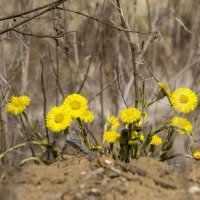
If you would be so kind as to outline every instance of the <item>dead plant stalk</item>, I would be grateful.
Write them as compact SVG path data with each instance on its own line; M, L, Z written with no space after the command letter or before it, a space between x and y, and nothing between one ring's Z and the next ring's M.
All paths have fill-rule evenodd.
M134 42L131 38L131 37L130 33L125 31L125 34L129 45L131 50L132 64L133 73L134 81L135 98L135 107L138 108L139 104L139 91L138 74L136 64L135 60L136 60L135 52L136 48ZM116 0L117 5L119 14L120 14L121 25L123 29L128 29L128 25L125 20L123 14L121 7L120 0Z

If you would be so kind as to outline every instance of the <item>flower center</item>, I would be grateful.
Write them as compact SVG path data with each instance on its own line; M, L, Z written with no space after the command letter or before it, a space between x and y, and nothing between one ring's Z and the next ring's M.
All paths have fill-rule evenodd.
M56 114L54 117L54 121L57 123L61 123L62 122L64 118L63 114Z
M80 108L81 106L80 102L75 100L71 102L70 105L72 109L76 110Z
M21 105L21 100L19 99L14 99L12 102L13 106L17 106L16 107Z
M187 103L189 101L189 97L188 96L183 94L184 95L181 95L179 99L181 103Z

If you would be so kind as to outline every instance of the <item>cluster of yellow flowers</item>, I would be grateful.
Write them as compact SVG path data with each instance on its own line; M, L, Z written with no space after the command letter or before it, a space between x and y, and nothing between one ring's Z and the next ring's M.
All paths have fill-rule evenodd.
M194 110L195 110L196 107L198 103L198 98L194 91L188 88L180 88L176 89L172 94L170 91L164 83L160 82L158 84L161 90L159 91L163 93L162 99L165 96L167 96L171 104L171 105L174 109L175 110L181 113L188 113ZM176 129L177 127L177 132L181 134L187 133L191 133L193 128L193 127L190 121L185 118L180 117L176 116L177 117L173 117L170 122L170 125L175 127Z
M130 108L122 109L120 112L120 119L123 123L128 125L131 124L135 124L135 128L138 129L138 128L141 129L142 125L142 121L147 119L148 117L146 113L141 113L139 109L132 107ZM110 116L110 114L107 118L106 127L106 131L103 136L105 141L109 143L111 143L118 142L120 138L120 134L117 131L117 129L120 125L119 120L114 116ZM129 145L133 145L137 143L139 142L137 141L143 142L145 138L144 134L139 131L141 130L137 131L136 130L132 132L131 137L128 143ZM153 136L151 139L151 145L160 145L162 142L162 138L158 136Z
M49 129L54 132L58 132L62 131L68 127L69 127L73 119L76 120L76 119L80 119L84 122L91 122L94 120L94 116L91 111L88 110L87 100L82 96L79 94L71 94L65 98L63 103L61 106L57 107L53 107L48 113L46 117L46 124Z
M130 139L128 144L130 145L134 145L138 143L138 141L141 142L143 142L145 138L143 133L135 131L133 131L131 135L131 139Z
M110 147L109 153L112 154L114 145L116 142L116 149L118 149L118 156L121 160L126 161L130 160L132 158L137 158L137 155L150 155L155 150L156 146L163 144L161 148L162 154L164 156L168 155L165 153L170 149L167 149L172 139L172 135L169 130L175 130L181 134L187 134L190 136L193 129L192 123L188 119L177 116L173 117L169 122L165 124L155 131L151 131L146 135L142 134L142 129L144 122L149 116L143 110L158 100L167 97L172 108L176 111L182 113L188 113L194 110L198 103L198 98L194 91L193 91L188 88L179 88L172 92L167 87L164 83L160 82L157 84L160 88L156 99L140 109L133 107L122 109L119 114L119 119L112 115L107 116L107 120L105 124L105 129L103 137L104 141L104 147L98 146L89 146L87 139L87 133L85 131L84 123L92 122L94 119L93 113L89 110L86 98L78 94L71 94L65 98L62 105L51 108L46 117L46 126L53 132L58 132L65 131L71 124L74 120L83 130L84 142L88 148L94 151L104 150L105 145ZM30 103L30 98L26 96L19 96L21 97L12 96L10 100L7 101L6 107L8 112L17 115L22 113L25 115L24 111ZM168 129L168 134L167 138L163 143L163 139L158 134L162 131ZM200 161L200 152L199 150L192 153L193 158ZM118 131L119 126L122 130L120 135ZM146 152L146 148L149 144L150 147L148 148L149 153ZM163 156L161 160L165 159Z
M106 142L113 143L119 141L120 135L117 131L118 128L120 124L118 120L115 116L112 116L108 115L107 117L107 121L105 125L105 128L106 130L103 136L103 137Z
M73 118L75 120L79 118L81 120L86 123L88 122L92 122L94 120L94 116L91 111L88 110L88 107L86 98L85 98L79 94L71 94L65 98L63 104L60 106L51 108L47 115L46 116L46 124L47 128L51 130L53 132L60 132L64 130L68 127L69 127L72 122ZM12 96L10 100L9 99L6 105L6 107L8 112L13 114L16 115L23 113L28 105L30 104L30 98L26 96L22 96L16 97L17 96Z

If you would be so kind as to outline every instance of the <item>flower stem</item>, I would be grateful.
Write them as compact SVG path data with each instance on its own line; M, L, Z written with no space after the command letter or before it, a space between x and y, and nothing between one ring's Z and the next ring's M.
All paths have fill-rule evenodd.
M22 113L24 117L26 122L29 126L34 132L34 133L38 139L42 141L46 141L40 133L41 132L37 131L33 123L29 121L27 114L24 112L22 112Z
M91 149L90 148L89 142L86 129L85 125L81 120L80 118L77 118L76 121L78 124L81 130L82 138L83 136L83 141L87 149Z

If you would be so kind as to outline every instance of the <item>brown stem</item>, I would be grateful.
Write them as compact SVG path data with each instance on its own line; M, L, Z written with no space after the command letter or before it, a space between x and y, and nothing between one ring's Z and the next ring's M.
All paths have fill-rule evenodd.
M61 0L57 1L57 2L53 4L49 4L51 5L46 9L43 11L39 12L39 13L34 15L31 17L27 19L25 19L25 20L15 24L12 26L8 28L4 29L0 31L0 35L13 30L14 29L32 20L50 11L56 9L56 7L63 3L67 1L68 0Z
M46 137L49 144L49 135L48 128L46 126L46 119L45 121L46 117L46 113L48 112L46 112L47 108L46 110L47 104L47 100L45 88L44 73L44 67L43 62L41 57L40 61L41 67L41 82L42 86L43 100L43 116L45 127L46 133ZM50 152L51 151L47 150L47 160L49 160L50 156Z
M130 32L128 32L124 31L128 42L131 50L132 64L134 80L135 97L135 107L138 108L139 104L139 91L138 78L138 74L136 66L136 64L135 59L136 61L135 50L136 50L135 45L131 38ZM122 25L123 29L128 29L128 26L123 16L122 10L121 9L120 0L116 0L117 5L118 7L118 11L120 15L121 23L121 27Z

